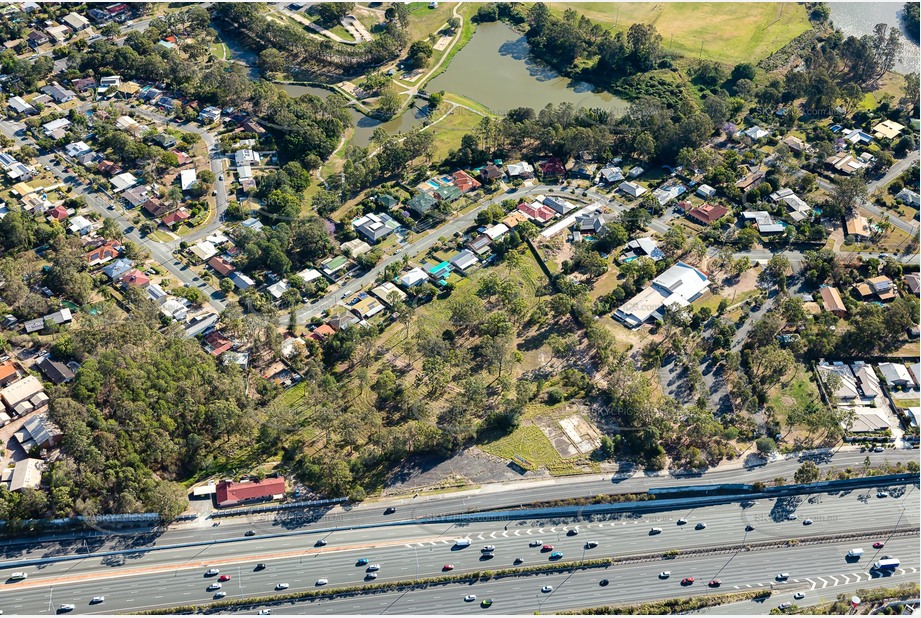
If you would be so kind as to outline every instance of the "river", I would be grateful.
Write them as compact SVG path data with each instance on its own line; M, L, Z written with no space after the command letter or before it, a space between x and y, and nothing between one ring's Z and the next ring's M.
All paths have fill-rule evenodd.
M594 107L610 109L617 115L623 115L629 103L606 92L596 92L592 85L562 77L551 67L531 56L525 37L503 22L493 22L479 25L471 40L452 60L448 68L425 86L428 92L446 91L456 93L479 102L499 114L514 108L525 106L538 110L549 104L568 102L578 107Z
M905 44L901 59L896 63L894 71L900 73L918 72L919 66L919 44L906 36L907 31L899 17L903 6L903 2L829 2L832 23L846 35L852 36L872 35L874 26L880 23L884 23L891 27L897 27L902 32Z

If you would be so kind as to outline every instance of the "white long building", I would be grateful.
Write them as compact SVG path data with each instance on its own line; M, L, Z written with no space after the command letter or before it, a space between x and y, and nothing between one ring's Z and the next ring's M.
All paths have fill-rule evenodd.
M654 279L649 286L621 306L614 314L614 318L635 329L653 317L660 319L666 307L675 305L686 306L701 296L709 285L709 280L703 272L680 261Z

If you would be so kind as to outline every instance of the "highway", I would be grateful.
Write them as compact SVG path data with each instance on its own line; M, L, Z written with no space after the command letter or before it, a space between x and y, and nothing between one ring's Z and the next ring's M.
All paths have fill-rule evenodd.
M586 522L517 521L480 523L462 526L449 524L413 525L289 536L237 538L235 542L189 547L23 567L15 565L7 553L0 575L4 578L17 569L29 572L28 581L7 584L0 591L0 608L31 613L47 611L49 594L57 604L105 594L107 611L122 611L157 605L208 601L203 571L215 566L233 577L225 589L229 597L267 593L277 582L289 582L291 591L312 589L317 578L328 578L330 587L361 584L365 569L354 566L362 556L382 566L377 581L402 581L440 575L445 564L454 564L454 573L511 567L515 558L522 557L524 566L548 563L550 554L528 544L539 540L564 553L564 561L610 556L626 557L675 549L688 549L757 542L797 539L866 530L870 520L874 529L903 530L918 526L919 492L912 486L895 489L890 497L876 498L874 489L834 496L816 495L778 501L764 500L746 508L738 504L638 515L617 515ZM885 534L859 543L868 546L876 540L902 544L907 537L895 536L890 542ZM496 546L493 560L480 560L480 549L487 544ZM472 538L472 547L457 550L452 543L458 537ZM257 561L268 564L264 571L252 572ZM598 541L598 548L584 548L587 540ZM568 537L567 530L578 527L581 533ZM320 537L328 543L324 548L314 547ZM653 526L663 530L658 534L649 534ZM874 558L869 546L865 560ZM664 569L657 560L654 572ZM705 529L696 529L699 522L707 524ZM754 553L765 556L773 549ZM688 524L676 523L683 517ZM792 512L798 519L787 519ZM168 584L169 595L162 594Z

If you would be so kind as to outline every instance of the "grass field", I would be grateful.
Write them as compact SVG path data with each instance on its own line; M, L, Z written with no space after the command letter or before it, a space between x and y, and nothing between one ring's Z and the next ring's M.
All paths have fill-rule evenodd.
M769 55L803 32L810 28L805 7L799 4L777 2L755 3L728 3L702 2L698 3L552 3L551 8L558 13L570 7L589 18L609 27L624 30L634 23L652 23L663 37L663 47L687 56L704 58L731 64L743 62L756 62Z
M434 134L435 148L434 160L444 159L450 150L458 148L464 134L473 132L483 116L481 116L463 108L455 108L447 117L426 130ZM441 110L436 111L437 116Z
M455 3L444 2L440 3L437 8L431 9L428 2L414 2L409 4L410 18L408 30L411 40L423 39L444 25L452 16L452 11Z
M512 433L497 440L480 444L479 447L485 452L504 459L512 459L516 456L522 457L532 464L535 468L543 467L561 461L561 457L550 441L536 425L522 425Z
M797 364L796 373L787 377L787 381L783 382L772 390L768 403L774 406L784 420L790 410L803 407L811 401L819 399L819 394L816 386L810 378L809 370Z

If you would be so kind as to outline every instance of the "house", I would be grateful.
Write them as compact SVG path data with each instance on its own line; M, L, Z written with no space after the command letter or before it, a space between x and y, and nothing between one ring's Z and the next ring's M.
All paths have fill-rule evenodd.
M0 398L11 412L19 404L32 398L39 393L44 392L44 388L39 379L31 374L13 383L0 390Z
M346 311L346 312L331 316L328 321L329 326L336 331L342 331L360 322L360 318L359 318L350 312Z
M614 221L617 218L611 214L594 212L579 216L576 216L575 221L578 231L582 234L598 234L603 231L606 225Z
M82 141L78 141L65 146L65 152L69 157L76 158L91 151L91 149L89 145Z
M466 247L476 254L482 256L490 252L491 239L484 234L470 240L466 243Z
M75 373L65 364L59 361L52 360L46 356L41 359L36 365L41 372L53 383L57 385L68 382L75 377Z
M151 197L151 187L148 185L142 185L128 189L123 192L121 197L128 203L130 207L145 206L146 208L146 203ZM157 206L155 203L152 207L156 210ZM115 167L119 170L116 174L121 172L117 165ZM99 165L105 165L105 161Z
M22 460L17 461L9 476L9 491L13 492L25 489L31 489L36 490L40 488L42 475L45 465L43 460L35 458L27 458Z
M240 125L244 132L254 133L258 135L264 134L265 130L257 121L253 120L246 120Z
M235 271L229 277L229 278L239 290L246 290L255 286L255 282L249 277L241 272Z
M79 93L83 93L89 90L95 89L97 85L95 79L91 78L79 78L71 80L71 84L75 92Z
M837 387L832 394L835 400L840 401L852 401L858 399L860 395L856 378L849 367L845 364L840 362L828 363L822 363L818 364L817 369L820 375L824 384L828 387L828 383L827 376L832 373L836 374L839 378Z
M202 263L209 260L218 253L214 244L206 240L202 240L190 248L190 250Z
M896 297L895 289L892 281L888 277L880 275L867 280L866 283L879 300L884 301L891 300Z
M226 507L255 502L260 502L283 499L285 492L285 477L279 476L274 478L268 478L261 481L246 481L242 482L220 481L216 486L215 500L218 507Z
M655 240L649 237L635 239L629 242L625 247L625 251L620 256L621 262L628 262L640 257L647 257L657 262L665 258L664 254L659 248Z
M583 162L578 162L573 168L570 173L570 177L591 181L594 179L598 167L596 164Z
M532 178L534 174L534 169L532 165L522 160L521 162L510 164L506 167L506 172L510 179L516 177L525 179Z
M789 215L794 222L799 222L804 220L810 216L811 210L810 206L803 200L794 194L792 190L788 188L784 188L770 194L769 199L775 203L782 201L786 204L789 211Z
M162 219L162 223L167 226L172 227L185 221L191 217L190 213L181 207L180 209L166 215Z
M679 184L677 185L669 185L660 187L653 191L653 195L661 206L665 206L669 202L674 199L676 199L686 191L686 186Z
M446 261L443 261L427 269L427 273L429 276L440 284L447 280L453 270L453 268L450 263Z
M169 134L165 133L160 133L151 138L155 143L161 147L167 149L172 148L177 145L177 141L175 137Z
M453 184L464 194L477 189L481 186L481 183L475 179L466 172L462 170L458 170L452 174ZM501 177L501 172L495 166L491 166L498 171L499 177Z
M646 188L636 183L627 181L622 183L618 186L618 190L634 198L639 197L648 191Z
M49 42L50 38L45 34L37 30L33 30L27 35L26 39L27 43L31 48L36 49Z
M877 139L894 139L905 129L904 125L898 123L888 119L879 123L872 128L873 136Z
M357 257L372 250L372 247L366 242L358 238L342 243L340 247L345 252L352 257Z
M483 231L484 235L488 237L492 241L497 240L509 232L509 228L503 223L499 223L492 226L488 227Z
M77 215L70 220L69 231L79 236L83 236L89 233L93 228L93 223L81 215Z
M321 268L320 269L323 274L328 277L331 278L339 271L348 265L349 261L348 257L344 255L328 258L320 264Z
M74 12L70 12L60 20L75 32L79 32L84 30L90 26L89 20Z
M220 120L221 114L221 109L213 106L209 106L198 113L198 120L203 124L211 124Z
M680 261L651 281L649 286L619 308L614 314L614 318L633 328L639 327L653 316L660 320L666 307L675 305L681 307L687 306L708 289L709 280L703 272Z
M364 292L360 292L351 299L346 302L352 312L362 319L367 319L372 317L385 310L386 307L376 298Z
M188 320L183 327L185 336L190 338L198 336L214 326L219 320L219 314L214 312L210 312L204 314L195 316Z
M218 330L214 330L202 338L203 346L206 352L215 357L219 356L224 352L232 348L233 344L232 340L231 340Z
M748 191L764 179L765 173L757 170L749 173L744 177L735 183L735 186L740 189L743 193Z
M872 232L867 218L860 215L856 215L846 220L845 231L847 236L852 236L857 239L862 240L869 240L872 236Z
M133 262L126 258L119 258L102 268L103 273L112 281L118 281L122 276L133 268Z
M836 171L846 175L850 175L863 169L867 166L864 162L845 152L828 157L825 161L826 165Z
M551 157L546 160L538 162L538 168L540 171L542 178L556 177L565 176L566 170L564 165L560 158L556 157Z
M66 25L57 25L46 28L45 30L56 43L61 44L65 42L70 35L71 31Z
M895 197L896 200L915 208L921 207L921 197L918 192L912 190L904 187Z
M450 203L455 201L462 196L460 189L452 184L453 185L443 185L438 187L434 192L434 196L437 200Z
M329 337L335 335L336 330L327 324L322 324L315 329L308 337L309 338L319 342L323 341Z
M386 209L390 209L394 208L399 205L399 200L393 196L385 194L382 194L375 197L375 199L379 205Z
M855 362L849 366L856 379L864 398L874 399L879 396L883 395L879 380L877 376L870 365L862 362Z
M575 205L565 199L551 196L538 196L537 199L560 215L565 215L576 209Z
M161 304L170 298L167 292L163 290L160 286L152 282L146 289L148 295L153 302L159 305Z
M183 298L178 298L169 296L161 301L159 309L161 313L168 318L180 322L184 322L187 318L190 305L189 301Z
M545 223L556 216L556 212L549 207L536 201L530 204L520 203L516 209L528 217L542 224Z
M65 129L71 125L70 121L66 118L61 118L42 124L44 135L53 139L59 139L59 137L55 137L55 135L59 135L63 137Z
M387 281L376 287L371 290L371 293L387 305L392 305L395 299L403 302L408 296L391 282Z
M150 281L149 277L145 273L135 268L125 273L121 278L120 284L121 283L123 287L128 287L145 288L149 285Z
M515 210L510 213L503 218L501 222L511 229L511 228L515 228L518 224L522 223L528 220L528 217L522 212Z
M826 286L820 289L820 294L822 301L823 309L828 312L832 313L842 319L847 312L847 310L838 291L835 287Z
M278 281L268 286L267 286L266 290L275 300L279 300L290 287L290 285L286 279L282 279Z
M122 85L122 80L121 76L115 75L113 76L106 76L100 78L100 88L106 89L104 88L114 87L116 88Z
M219 256L215 256L208 261L208 265L219 274L225 277L232 275L236 270L234 266L224 258Z
M137 135L144 130L144 127L130 116L124 115L117 118L115 122L115 125L118 129Z
M142 208L152 216L158 218L173 210L175 207L163 201L156 197L151 197L143 203Z
M188 191L194 186L197 181L196 169L187 169L180 172L180 187L183 192Z
M433 208L437 201L430 195L424 192L419 192L406 203L407 208L415 213L419 216L423 216L429 212Z
M605 183L610 184L623 181L625 178L621 168L616 166L605 166L600 171L600 177Z
M14 113L22 115L32 115L38 112L35 107L25 101L22 97L15 96L7 99L7 105Z
M420 268L412 268L412 269L403 274L399 279L399 284L406 288L410 288L428 281L428 275Z
M730 211L727 207L717 204L710 204L706 203L698 207L694 208L687 212L687 216L702 225L707 226L725 216Z
M12 361L6 361L0 365L0 387L4 387L18 380L20 377L18 370Z
M68 218L69 214L66 208L62 205L58 205L50 209L46 212L46 216L50 219L60 222L64 221Z
M911 293L917 296L921 296L921 276L917 273L910 273L905 275L904 280L906 286Z
M782 141L790 150L796 153L805 153L811 150L811 147L804 141L792 135L784 138Z
M744 211L742 214L743 219L753 221L755 228L762 234L783 233L785 228L782 224L776 223L767 211Z
M137 178L132 173L125 172L112 177L110 181L114 192L118 193L135 186L138 182Z
M493 163L488 164L480 170L480 176L485 183L490 183L496 180L501 180L503 176L502 170ZM478 182L476 186L480 186Z
M399 223L385 213L370 213L352 221L353 228L356 232L363 236L371 242L374 243L386 237L399 227Z
M234 159L237 167L259 165L261 161L261 157L259 153L250 149L242 149L234 152Z
M745 136L749 138L754 141L764 138L770 135L770 132L764 129L757 125L755 125L744 131L740 131L740 134Z
M877 366L885 381L887 386L891 388L896 387L914 387L914 382L907 368L904 364L898 363L887 362L881 363Z
M701 184L696 191L696 195L697 195L705 199L713 198L716 194L716 189L706 184Z
M477 257L472 251L465 249L457 254L449 260L450 264L455 268L463 272L479 263L479 259Z

